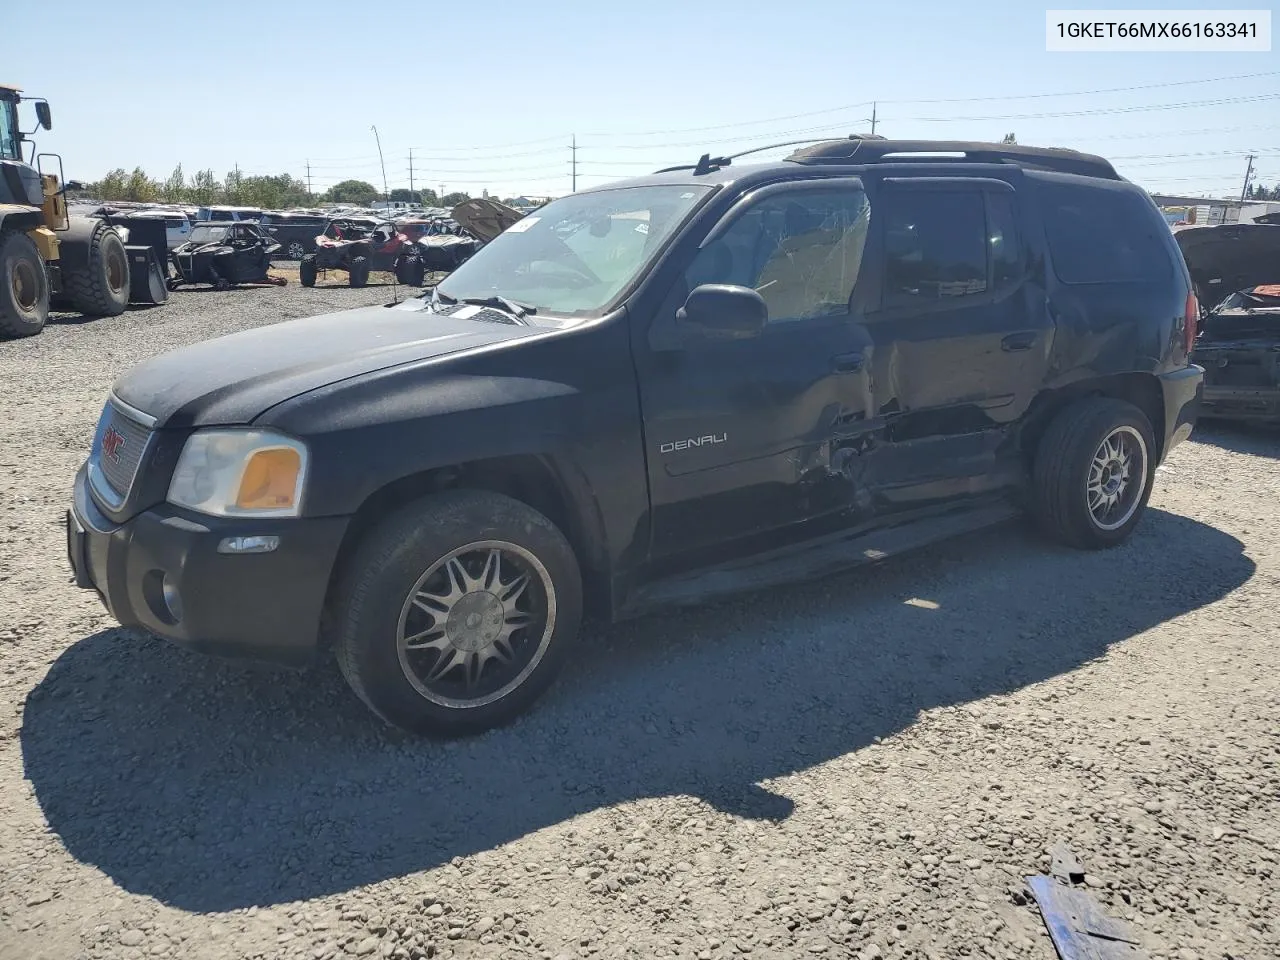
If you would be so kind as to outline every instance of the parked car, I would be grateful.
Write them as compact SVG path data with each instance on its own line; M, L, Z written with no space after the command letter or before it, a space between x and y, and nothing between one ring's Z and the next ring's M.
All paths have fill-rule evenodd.
M284 259L300 260L308 254L316 251L316 237L324 231L330 219L323 215L287 213L279 214L264 214L259 222L267 234L280 245L279 256Z
M1085 550L1122 544L1141 521L1156 467L1193 429L1204 371L1189 361L1199 308L1178 245L1151 199L1098 156L1012 145L847 139L816 144L777 162L739 167L722 158L570 194L512 225L429 293L403 302L266 325L154 357L119 378L109 396L67 515L68 552L78 585L96 589L116 619L196 649L298 663L331 648L353 690L382 718L405 729L451 734L503 724L529 707L571 657L585 610L607 620L827 574L1028 513L1052 539Z
M1202 417L1280 423L1280 224L1256 222L1180 229L1175 233L1205 312L1192 358L1206 370Z
M234 222L251 220L259 222L265 213L259 208L230 206L200 206L197 211L195 219L199 221L229 221Z
M147 209L124 212L123 217L128 220L137 219L157 219L165 221L167 243L170 250L186 242L191 232L192 223L183 212L174 210Z

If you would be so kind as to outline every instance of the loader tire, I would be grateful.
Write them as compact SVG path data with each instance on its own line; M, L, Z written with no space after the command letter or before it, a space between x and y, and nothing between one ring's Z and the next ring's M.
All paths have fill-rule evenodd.
M18 338L38 334L46 323L50 307L49 285L45 267L35 243L24 233L11 230L0 232L0 339Z
M130 279L129 260L121 236L110 226L100 220L79 231L79 238L72 233L63 241L64 248L71 243L84 243L87 247L82 265L72 267L67 262L68 258L64 252L62 275L63 297L72 309L89 316L118 316L124 312L128 304L130 293Z

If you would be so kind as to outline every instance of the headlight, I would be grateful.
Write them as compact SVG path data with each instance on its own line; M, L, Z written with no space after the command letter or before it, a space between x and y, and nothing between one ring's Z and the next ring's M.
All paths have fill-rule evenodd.
M308 464L307 447L298 440L268 431L242 429L238 430L202 430L192 435L185 444L172 478L167 498L170 503L208 514L222 516L291 517L298 515Z

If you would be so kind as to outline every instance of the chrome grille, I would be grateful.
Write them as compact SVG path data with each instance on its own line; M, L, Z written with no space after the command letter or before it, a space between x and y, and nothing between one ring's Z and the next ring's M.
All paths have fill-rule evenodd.
M127 415L112 402L107 403L95 437L91 460L113 491L122 499L128 495L134 480L151 434L150 428Z

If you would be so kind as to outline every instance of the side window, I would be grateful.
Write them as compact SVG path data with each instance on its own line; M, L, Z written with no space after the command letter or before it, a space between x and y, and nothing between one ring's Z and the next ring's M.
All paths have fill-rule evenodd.
M8 101L0 101L0 158L9 159L20 159L18 141L16 137L17 125L16 106Z
M770 324L846 313L862 260L870 212L867 196L859 188L802 190L769 197L742 213L718 239L701 250L684 275L688 290L706 283L727 283L755 289L767 303Z
M1005 192L991 192L986 195L987 203L987 236L992 266L992 285L998 289L1019 279L1021 268L1021 247L1017 224L1017 219L1013 194Z
M1172 275L1174 262L1167 246L1169 227L1146 198L1130 189L1107 188L1091 184L1080 185L1063 178L1042 181L1041 198L1047 238L1055 272L1062 281L1070 283L1123 282L1165 280Z
M887 303L907 303L960 297L983 293L987 290L987 236L984 197L979 190L901 190L892 195L885 223L885 299Z

